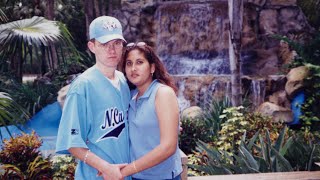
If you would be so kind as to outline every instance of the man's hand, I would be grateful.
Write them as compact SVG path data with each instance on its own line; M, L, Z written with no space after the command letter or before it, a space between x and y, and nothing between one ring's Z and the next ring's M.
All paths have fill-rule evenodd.
M103 170L98 173L98 176L102 176L104 180L120 180L124 179L124 178L121 173L120 170L126 166L128 164L109 164L105 166L105 168L101 169Z

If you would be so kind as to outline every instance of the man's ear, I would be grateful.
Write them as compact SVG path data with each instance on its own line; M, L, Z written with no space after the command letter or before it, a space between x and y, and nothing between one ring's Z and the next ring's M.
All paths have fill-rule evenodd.
M88 41L87 45L89 49L92 53L95 53L95 46L94 42L90 41Z

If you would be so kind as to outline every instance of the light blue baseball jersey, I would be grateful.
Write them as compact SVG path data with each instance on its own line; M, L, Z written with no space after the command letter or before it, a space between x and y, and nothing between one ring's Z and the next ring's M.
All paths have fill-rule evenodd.
M120 91L112 85L110 81L94 66L93 66L80 75L70 86L64 106L57 137L56 152L63 154L69 154L68 149L72 147L78 147L87 148L94 153L111 164L125 163L129 163L129 141L128 134L127 113L130 97L130 92L125 78L121 72L116 71L115 75L119 78L120 84ZM75 174L75 179L83 179L87 180L94 179L103 179L100 177L96 177L97 173L96 169L79 160Z
M159 87L164 85L155 80L154 80L142 96L136 100L135 97L138 92L136 90L132 92L133 97L130 102L129 110L128 115L129 126L130 148L130 155L131 161L136 160L143 156L160 144L160 132L157 114L155 108L155 99L156 93ZM177 144L177 148L175 153L167 159L161 163L155 166L133 175L134 178L143 179L171 179L175 177L181 173L182 169L180 153L179 149ZM165 111L160 113L166 113ZM178 134L178 128L177 131Z

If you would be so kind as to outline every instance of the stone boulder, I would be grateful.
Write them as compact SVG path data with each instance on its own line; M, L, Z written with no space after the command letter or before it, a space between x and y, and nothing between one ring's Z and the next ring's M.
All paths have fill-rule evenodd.
M197 119L197 118L202 116L203 112L201 108L197 106L192 106L188 108L186 108L186 109L182 111L181 118L184 119Z
M308 76L309 72L309 69L305 66L301 66L296 68L291 69L289 73L287 75L287 82L285 86L285 90L287 94L290 99L294 97L296 93L303 89L304 85L304 79Z
M297 0L267 0L269 1L268 4L274 6L296 6L297 2Z
M293 121L293 114L291 110L287 108L282 107L278 105L274 104L270 102L264 102L264 103L260 105L257 111L263 115L267 116L271 116L273 118L274 122L284 122L289 123Z
M268 97L268 101L279 106L284 107L289 109L291 105L291 104L288 98L287 99L287 95L285 91L283 90L279 90L281 91L278 91L274 93Z
M281 62L281 63L286 65L292 63L294 59L297 55L297 52L293 50L290 50L289 44L288 43L284 41L280 41L279 52L279 54L278 54L280 58Z

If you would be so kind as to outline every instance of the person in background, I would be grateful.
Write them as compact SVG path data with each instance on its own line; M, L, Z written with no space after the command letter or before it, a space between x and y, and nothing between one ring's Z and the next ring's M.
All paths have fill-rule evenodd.
M129 141L128 136L127 113L130 97L130 91L125 78L123 74L116 70L117 66L121 59L123 48L125 41L122 34L122 27L120 23L116 18L108 16L101 16L92 21L89 27L89 31L90 39L88 43L88 47L91 52L95 54L96 61L95 65L91 67L84 72L73 81L68 91L62 114L57 137L56 152L64 154L70 153L80 160L77 166L75 174L75 179L82 179L86 180L93 179L117 180L123 178L120 171L129 161Z
M137 43L130 43L127 45L123 56L122 69L131 85L136 88L131 93L132 97L130 102L128 114L130 147L130 155L131 163L121 170L123 176L132 175L132 179L180 179L180 175L182 171L182 167L180 153L178 146L179 120L179 111L177 98L175 93L177 89L172 79L169 75L161 61L152 48L142 41Z

